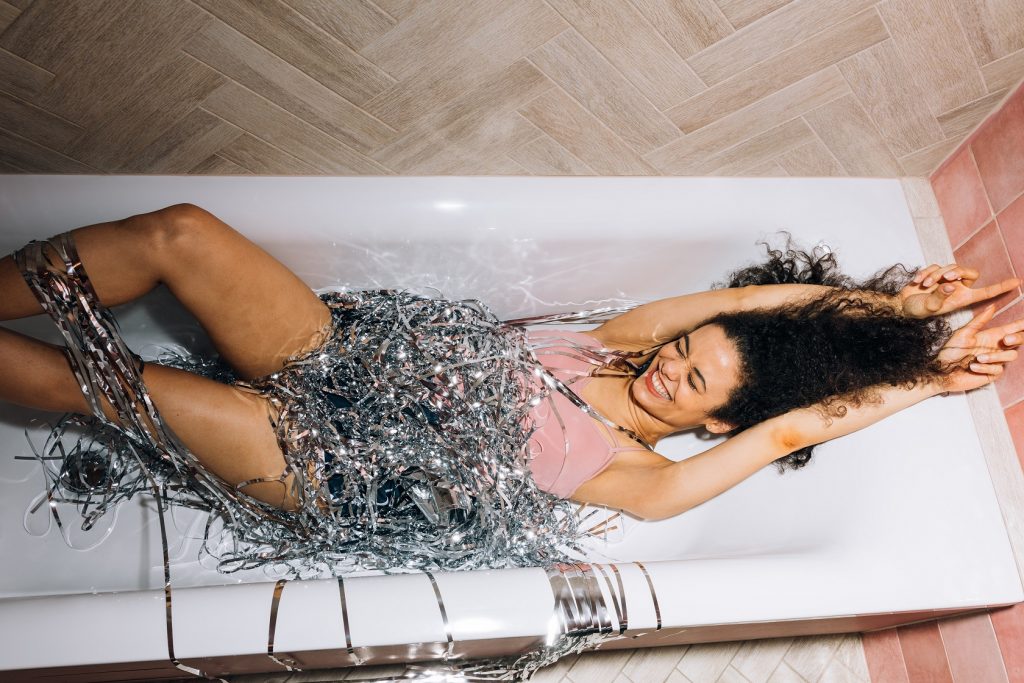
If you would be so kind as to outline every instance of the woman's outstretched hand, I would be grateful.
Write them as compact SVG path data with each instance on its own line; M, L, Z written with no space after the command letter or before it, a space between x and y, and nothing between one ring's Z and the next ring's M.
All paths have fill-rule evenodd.
M1014 277L990 286L976 289L971 288L980 275L977 270L955 264L941 266L933 264L917 273L914 279L900 291L899 295L904 314L909 317L924 318L935 315L943 315L978 302L986 300L1011 290L1020 285L1021 281Z
M996 308L991 304L964 326L956 331L938 354L939 362L956 368L943 379L940 391L967 391L984 386L994 381L1002 374L1005 364L1014 361L1018 354L1017 348L1024 342L1024 318L1000 326L984 329L985 325L993 318Z

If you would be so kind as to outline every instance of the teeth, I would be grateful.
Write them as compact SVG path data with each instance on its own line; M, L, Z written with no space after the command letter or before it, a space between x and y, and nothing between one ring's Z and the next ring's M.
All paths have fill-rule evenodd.
M652 382L657 390L664 398L669 399L671 398L666 389L661 381L659 374L655 371L652 375Z

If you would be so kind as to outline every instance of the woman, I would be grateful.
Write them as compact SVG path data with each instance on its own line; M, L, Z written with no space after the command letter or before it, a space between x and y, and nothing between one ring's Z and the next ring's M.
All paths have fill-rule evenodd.
M762 410L755 425L721 418L722 411L751 385L751 362L759 327L747 325L747 342L726 316L788 306L791 313L783 327L841 308L828 324L859 320L860 329L869 329L872 316L915 318L943 314L1012 289L1020 283L1011 279L981 290L969 287L979 275L968 268L952 265L925 269L895 297L872 291L829 299L832 288L804 284L739 286L662 300L640 306L574 338L597 355L612 356L620 368L633 357L642 361L639 373L595 376L578 392L590 407L584 420L609 427L603 448L555 463L535 454L537 482L577 501L610 506L649 520L676 515L723 492L767 464L825 440L850 433L936 393L967 390L989 384L1016 355L1024 321L984 330L995 310L987 310L953 336L939 355L943 370L923 351L917 366L896 379L905 385L919 378L913 387L877 385L900 367L899 357L866 386L864 372L848 373L845 381L819 382L815 391L788 398L800 408L772 416ZM289 361L319 350L338 320L330 307L282 264L207 211L188 203L117 221L89 226L71 232L82 263L102 303L109 307L133 300L162 282L196 316L239 381L229 385L162 364L145 364L145 383L164 421L209 471L258 500L284 511L295 511L303 504L275 425L281 424L282 405L247 383L275 376ZM91 409L60 348L0 327L0 399L39 409L88 415ZM738 434L698 456L676 463L650 450L663 436L700 425L717 434L742 429ZM0 262L0 321L38 314L42 308L10 255ZM851 407L842 419L822 419L836 405L828 397L845 395ZM940 338L941 329L911 336L919 348ZM115 422L119 412L100 396L103 414ZM779 326L781 318L769 316L761 330ZM557 368L557 361L548 368L583 375L579 367ZM814 395L825 403L806 407Z

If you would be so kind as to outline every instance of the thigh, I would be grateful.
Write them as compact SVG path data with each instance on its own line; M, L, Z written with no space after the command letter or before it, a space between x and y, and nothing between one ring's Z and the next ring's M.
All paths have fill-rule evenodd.
M172 221L161 257L161 280L199 321L226 362L234 368L241 379L248 380L279 371L287 359L317 347L325 338L331 323L330 310L302 280L271 255L212 214L194 205L181 205Z
M187 448L195 454L206 468L232 485L262 477L278 477L285 471L286 461L280 449L270 416L277 417L272 404L260 396L186 371L147 361L143 378L161 418ZM285 509L294 509L296 501L290 490L295 475L289 473L282 483L272 482L255 483L243 488L243 492L266 503ZM110 419L117 421L117 416L106 399L101 397L104 411ZM75 411L89 414L88 405L80 394L81 402ZM147 419L149 430L154 427Z

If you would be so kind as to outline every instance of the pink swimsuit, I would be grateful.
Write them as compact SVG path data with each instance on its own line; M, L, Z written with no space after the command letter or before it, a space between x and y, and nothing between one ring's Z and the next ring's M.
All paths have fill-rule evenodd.
M646 450L639 447L617 446L611 428L584 412L556 390L552 390L551 397L565 427L564 432L547 399L530 411L538 426L529 440L530 468L538 488L567 499L583 483L603 471L610 464L616 452L631 450ZM597 366L589 362L563 354L572 352L572 347L558 345L535 349L538 360L558 379L579 395L592 378L587 375ZM528 330L529 341L549 344L559 339L568 339L582 346L601 348L601 344L594 338L579 332L544 330Z

